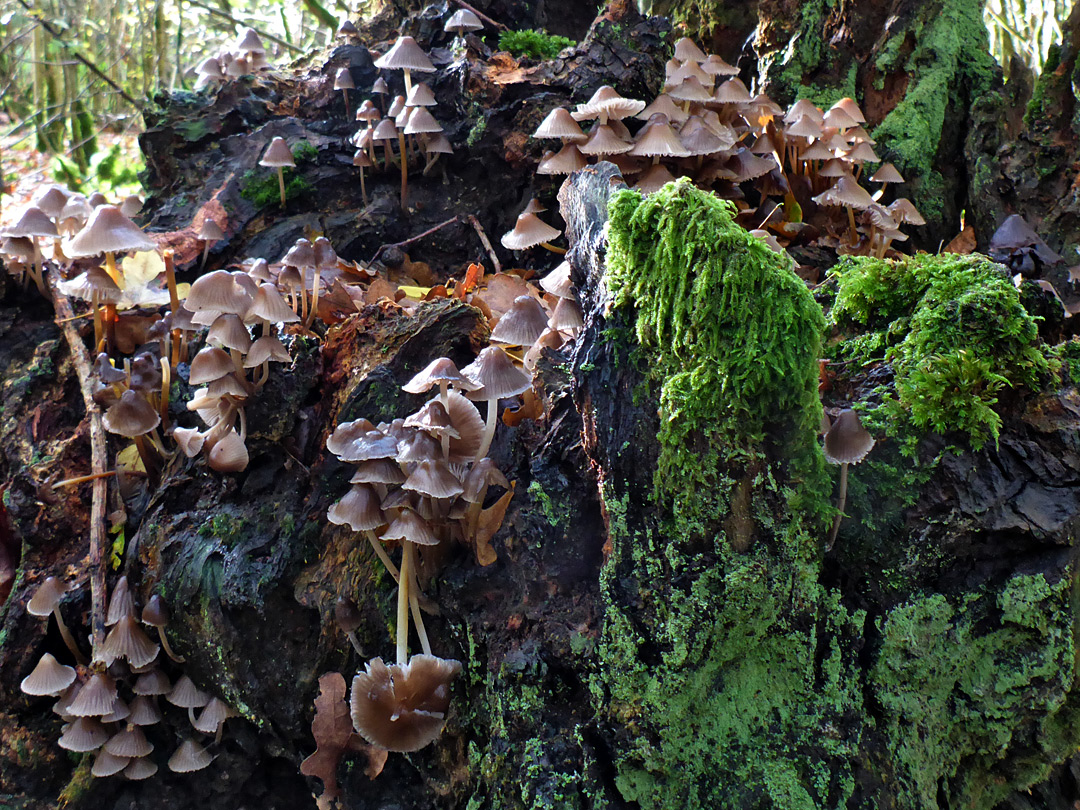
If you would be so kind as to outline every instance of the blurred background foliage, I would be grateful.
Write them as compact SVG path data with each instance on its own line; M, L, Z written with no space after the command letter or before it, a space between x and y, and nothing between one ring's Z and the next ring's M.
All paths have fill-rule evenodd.
M372 14L387 0L361 0L350 4L340 0L0 0L0 178L7 180L17 171L19 153L38 152L51 156L51 175L75 188L87 183L117 195L137 190L138 151L133 138L142 124L141 111L160 92L193 88L193 66L233 40L244 27L252 26L262 34L272 62L283 65L297 54L330 43L339 20ZM1062 24L1072 9L1072 0L986 0L985 17L994 54L1007 72L1019 69L1037 76L1053 46L1061 41ZM638 0L647 11L652 0Z

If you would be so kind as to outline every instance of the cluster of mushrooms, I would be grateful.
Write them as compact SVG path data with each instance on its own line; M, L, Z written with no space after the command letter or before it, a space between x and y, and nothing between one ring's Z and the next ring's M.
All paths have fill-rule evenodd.
M161 725L160 731L150 733L160 743L174 735L167 729L159 698L187 712L192 730L220 742L225 721L237 714L224 701L200 691L186 674L172 681L167 671L184 661L169 648L165 628L169 620L169 608L159 595L153 595L139 613L125 576L118 579L110 596L105 623L109 631L88 662L63 620L60 607L68 588L53 576L46 579L26 605L30 615L54 619L76 666L64 664L46 652L19 687L29 696L58 698L52 710L65 721L58 746L75 753L96 753L90 772L97 778L121 774L131 781L152 777L160 768L151 755L157 746L146 736L151 727ZM210 764L213 757L191 732L186 732L167 761L168 769L178 773L198 771ZM151 640L143 626L156 629L160 644ZM165 667L159 654L161 648L174 663Z
M440 125L428 109L437 104L434 94L428 84L412 82L412 73L429 73L437 70L426 53L411 36L400 36L389 51L375 61L375 67L386 70L402 70L406 95L398 95L386 102L390 92L388 83L380 76L370 90L379 99L377 103L368 98L357 109L355 119L362 124L350 140L356 148L352 163L360 169L362 195L366 206L367 200L364 169L376 169L381 166L377 148L381 143L383 154L381 168L388 170L391 165L398 165L401 176L400 208L406 211L408 166L410 160L419 160L422 153L424 162L423 174L429 174L440 154L450 154L453 150ZM347 68L342 68L336 76L335 89L341 89L346 95L346 108L348 112L347 91L356 87ZM398 148L396 155L392 146L396 143Z
M543 175L567 175L598 159L614 162L637 189L648 195L680 176L690 176L696 184L736 202L744 226L772 231L782 238L794 238L806 218L818 207L831 207L846 214L847 231L839 243L842 252L884 256L892 242L906 239L899 226L926 224L916 208L906 198L883 204L887 185L905 182L897 170L874 153L874 141L862 126L866 119L853 100L845 97L824 112L805 99L795 102L786 112L764 94L753 96L737 76L738 70L715 54L707 55L687 37L676 42L674 57L667 63L664 91L650 102L623 97L611 86L604 86L572 111L557 107L546 116L532 137L560 142L560 149L545 153L536 172ZM756 202L748 201L744 188L749 183L755 192ZM861 178L878 187L872 194L860 185ZM881 164L873 174L864 171L866 164ZM626 124L644 121L633 134ZM593 122L586 132L580 122Z
M195 87L196 91L209 87L214 88L229 80L272 69L273 65L267 60L265 47L258 33L253 28L245 28L239 35L231 48L224 48L215 56L206 57L195 69L197 79Z
M434 657L420 610L419 554L442 544L473 542L488 488L495 486L510 490L510 483L487 456L494 434L500 399L519 395L532 388L532 380L500 347L485 348L475 360L460 371L448 357L436 359L401 387L408 393L432 395L416 413L376 426L365 418L340 424L327 440L327 448L343 461L356 465L349 492L328 510L328 520L363 534L398 586L395 663L389 666L377 657L352 682L351 712L355 728L368 742L391 751L412 752L432 742L441 731L449 703L449 683L460 670L460 662ZM408 657L410 613L423 653ZM401 547L400 568L391 559L386 547ZM486 421L471 400L487 402Z

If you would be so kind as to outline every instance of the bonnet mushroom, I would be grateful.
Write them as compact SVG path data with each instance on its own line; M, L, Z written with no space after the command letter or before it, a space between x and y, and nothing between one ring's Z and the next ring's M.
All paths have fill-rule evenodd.
M840 484L837 507L838 512L825 546L826 551L831 550L838 533L846 501L848 473L848 465L860 463L874 446L875 440L863 426L857 413L850 409L844 409L838 416L825 435L824 444L824 452L826 460L831 463L840 465Z
M270 143L258 164L269 167L276 168L279 181L280 201L283 208L286 202L283 172L284 167L295 167L295 161L286 141L281 137L275 137Z

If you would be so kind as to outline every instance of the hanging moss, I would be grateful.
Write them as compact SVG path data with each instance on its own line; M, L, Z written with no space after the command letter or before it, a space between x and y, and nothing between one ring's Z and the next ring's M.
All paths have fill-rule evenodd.
M863 363L885 359L894 365L896 394L886 393L882 411L875 422L895 436L904 432L905 425L914 425L920 432L963 433L975 450L990 440L996 440L1002 422L997 412L998 399L1007 388L1037 388L1051 367L1038 336L1036 320L1022 307L1020 294L1003 268L979 256L921 255L894 261L845 256L833 269L839 288L829 317L843 331L869 326L868 333L835 344L834 355Z
M647 354L660 395L661 453L655 481L657 498L669 510L679 531L701 537L726 501L730 485L723 467L762 457L767 447L780 447L804 493L821 492L823 469L815 434L822 414L817 392L817 363L824 320L820 309L802 282L773 251L733 222L734 206L681 180L646 198L628 189L617 193L611 200L607 281L616 305L635 308L637 341Z

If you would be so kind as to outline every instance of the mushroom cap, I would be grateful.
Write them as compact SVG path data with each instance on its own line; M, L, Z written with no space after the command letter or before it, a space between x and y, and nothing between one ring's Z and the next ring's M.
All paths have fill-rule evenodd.
M461 670L460 662L425 655L415 655L406 664L386 666L380 657L367 662L366 671L354 677L351 690L351 715L354 727L363 738L376 746L397 752L410 752L418 750L432 742L441 732L450 700L450 684Z
M282 167L286 166L295 167L295 162L289 146L283 137L278 136L273 138L259 161L259 165L270 167Z
M570 263L564 260L551 272L540 280L540 286L547 292L560 298L573 296L573 284L571 278L571 268Z
M448 461L452 464L462 464L471 461L481 446L484 430L484 421L475 405L464 396L456 391L451 391L448 395L446 406L452 423L459 435L450 439Z
M374 81L371 92L376 94L385 95L389 93L388 83L380 76Z
M358 463L355 473L350 479L350 483L402 484L407 477L398 464L388 459L373 459Z
M460 435L453 424L447 408L443 404L440 397L437 396L427 402L415 413L408 416L405 420L405 426L426 432L433 437L441 439L442 436L456 437Z
M693 156L701 156L715 154L726 151L734 146L737 137L734 131L730 127L723 125L723 129L718 131L708 125L700 116L691 116L685 120L679 133L680 142L687 151Z
M583 312L579 303L573 298L560 298L551 316L549 324L552 329L562 332L568 332L581 328L584 324Z
M292 359L287 350L277 337L267 335L255 340L245 358L244 368L253 368L265 362L272 362L291 363Z
M172 690L172 686L167 675L160 670L154 669L139 676L132 688L134 694L147 696L168 694Z
M444 31L462 34L468 31L482 30L483 24L476 14L465 8L455 11L447 21L444 26Z
M238 37L232 50L235 52L264 54L266 49L258 33L252 28L249 27L244 29Z
M501 244L509 250L524 250L556 238L561 235L560 231L544 223L534 214L524 213L518 216L514 229L501 236Z
M131 760L122 772L125 778L129 780L137 781L149 778L155 775L158 770L158 765L146 757L138 757Z
M251 338L243 322L239 316L231 313L222 313L215 320L211 326L206 339L214 345L224 349L233 349L245 353L249 351L252 343Z
M31 672L21 681L20 688L22 692L35 696L51 696L58 695L66 689L75 681L76 675L74 668L61 664L49 653L45 653Z
M588 137L582 130L580 126L567 109L562 107L557 107L548 114L534 132L532 137L542 139L559 139L565 142L584 142Z
M105 625L111 627L124 618L135 614L134 600L131 594L127 577L122 575L115 584L111 593L106 614Z
M32 615L40 617L49 616L58 604L67 590L66 586L55 577L50 576L39 586L27 604L27 612Z
M727 62L717 54L710 54L700 66L704 73L714 76L733 76L739 74L739 69Z
M54 220L58 220L71 194L69 190L59 185L50 185L33 196L32 204L40 209L48 216Z
M359 30L352 21L346 18L340 25L336 32L337 36L348 37L355 37L360 35Z
M659 190L665 185L676 180L675 176L662 164L658 164L650 167L637 179L633 186L634 189L646 195L654 193Z
M429 136L424 142L424 152L430 154L436 153L443 154L453 154L453 149L447 137L442 133L438 133L433 136Z
M678 133L671 127L666 116L661 113L656 113L638 134L636 142L633 147L628 153L633 156L650 157L688 157L692 154L682 143Z
M195 729L206 734L216 734L221 725L228 719L237 715L230 706L214 696L206 705L193 724Z
M4 235L14 237L50 237L57 238L59 234L55 224L46 212L33 204L24 209L15 225L5 229Z
M536 173L542 175L568 175L585 167L589 163L574 143L567 143L557 152L550 152L544 155L539 164Z
M143 667L152 662L158 655L159 645L151 641L141 629L134 615L128 615L116 623L106 637L99 652L108 666L116 659L125 658L135 668Z
M845 409L837 416L824 438L824 454L827 461L836 464L854 464L862 461L874 446L875 440L863 426L857 413L850 409Z
M509 356L499 347L490 346L482 350L476 359L461 371L483 387L483 398L488 400L517 395L527 390L532 386L531 377L515 366Z
M225 78L220 61L217 57L207 57L196 67L195 71L198 76L221 80Z
M463 495L464 499L470 502L478 502L489 485L494 484L510 490L510 483L506 477L496 466L492 459L485 457L472 466L463 483L464 490Z
M696 75L687 75L679 84L666 89L667 95L676 100L703 103L713 100L713 96Z
M903 177L891 162L884 162L869 179L872 182L885 184L890 183L904 183L905 181Z
M435 68L425 51L416 43L415 39L409 36L400 36L388 52L374 62L375 67L382 69L398 69L422 72L434 72Z
M208 766L213 758L203 747L193 740L185 739L173 754L168 761L168 766L171 771L178 773L187 773L200 770Z
M131 251L149 251L157 249L157 244L115 206L102 205L95 208L85 226L71 240L65 248L65 253L72 258L90 257L108 253Z
M328 520L335 525L349 525L353 531L373 530L385 524L386 520L380 508L380 497L369 484L354 484L344 497L330 507L327 513Z
M413 85L406 98L406 105L412 107L422 107L435 106L437 103L433 92L427 84L421 82Z
M873 204L873 199L866 190L862 188L850 174L845 174L839 178L835 184L824 192L814 197L814 201L822 205L847 206L858 209L864 209Z
M502 315L491 334L492 341L504 344L529 347L536 341L547 326L548 314L541 303L534 296L524 295L516 298L510 309Z
M341 68L336 72L334 84L334 90L340 90L355 89L356 85L348 68Z
M220 313L228 312L244 316L253 299L237 281L233 274L223 270L217 270L200 277L193 282L183 305L184 309L193 313L209 311Z
M407 123L404 128L404 133L408 134L435 133L442 132L443 128L425 107L412 107L412 112Z
M794 120L784 131L786 136L793 136L805 138L819 138L822 134L822 127L820 123L809 116L805 115Z
M199 229L198 234L199 239L210 242L214 242L223 238L225 234L221 227L212 219L208 217L203 220Z
M909 200L905 198L899 198L889 205L887 208L899 222L920 226L925 225L926 221L921 214Z
M397 517L382 534L382 538L388 540L402 540L422 545L437 545L440 541L439 537L434 532L429 523L411 508L405 506ZM408 493L402 490L407 495Z
M859 142L845 153L844 157L848 161L853 163L874 162L878 162L882 159L876 153L871 145L867 142Z
M99 778L103 778L118 773L130 764L130 759L126 757L119 757L108 752L103 747L96 757L91 770L92 775Z
M841 109L847 116L858 124L866 123L866 119L858 105L851 97L844 97L835 103L829 110Z
M115 756L130 758L144 757L153 751L154 747L146 738L142 730L137 726L129 724L125 729L113 735L105 744L104 750Z
M596 118L603 114L609 118L616 120L636 115L644 109L645 105L644 101L622 97L612 86L602 85L585 104L579 105L572 114L573 118L578 121Z
M461 494L463 490L461 483L444 462L432 459L419 462L402 487L403 489L416 492L434 498L451 498Z
M596 125L590 132L588 139L577 147L582 155L604 156L628 153L633 148L633 144L624 140L617 135L610 124Z
M177 681L170 692L166 693L166 700L181 708L200 708L208 702L209 696L199 690L187 675L182 675Z
M59 747L78 753L83 753L95 750L103 745L109 738L109 733L96 717L79 717L68 726L64 730L58 741Z
M372 134L372 138L376 141L387 140L397 140L397 126L392 118L388 117L382 119L375 127Z
M794 102L785 115L783 119L786 123L790 123L802 117L807 117L820 125L823 123L823 112L809 100L804 98Z
M271 283L265 282L259 286L245 315L245 320L258 318L273 323L287 323L298 322L300 318L285 302L276 286Z
M634 117L640 120L648 121L655 113L663 113L667 118L669 122L674 122L678 123L684 121L688 118L688 114L678 106L667 93L662 93L639 113Z
M134 390L130 389L123 394L118 402L108 408L104 416L104 425L108 431L131 438L146 434L160 424L160 413L146 399Z
M689 61L700 62L704 62L707 56L693 40L688 37L682 37L675 43L674 54L674 58L681 62Z
M216 471L229 473L236 472L241 472L246 469L249 461L249 455L244 441L235 430L229 430L219 441L215 443L207 458L208 465Z
M109 675L101 673L94 673L89 680L80 690L67 709L68 714L77 717L101 717L109 714L112 710L117 697L117 691L115 682Z
M126 719L129 724L139 726L153 725L161 721L162 715L154 701L150 700L148 696L142 695L137 695L132 701L129 706L130 713Z
M217 380L233 372L236 367L230 355L218 347L206 346L191 360L189 378L190 385L199 385Z
M723 104L745 103L751 101L751 95L745 85L740 79L734 77L719 85L713 95L713 101Z
M824 125L828 127L834 127L841 131L849 129L857 125L859 122L849 115L843 107L839 107L834 105L825 114L823 118Z
M327 447L343 461L356 462L381 458L394 458L397 454L397 440L378 430L369 430L356 435L351 429L342 429L352 423L342 423L327 440Z

